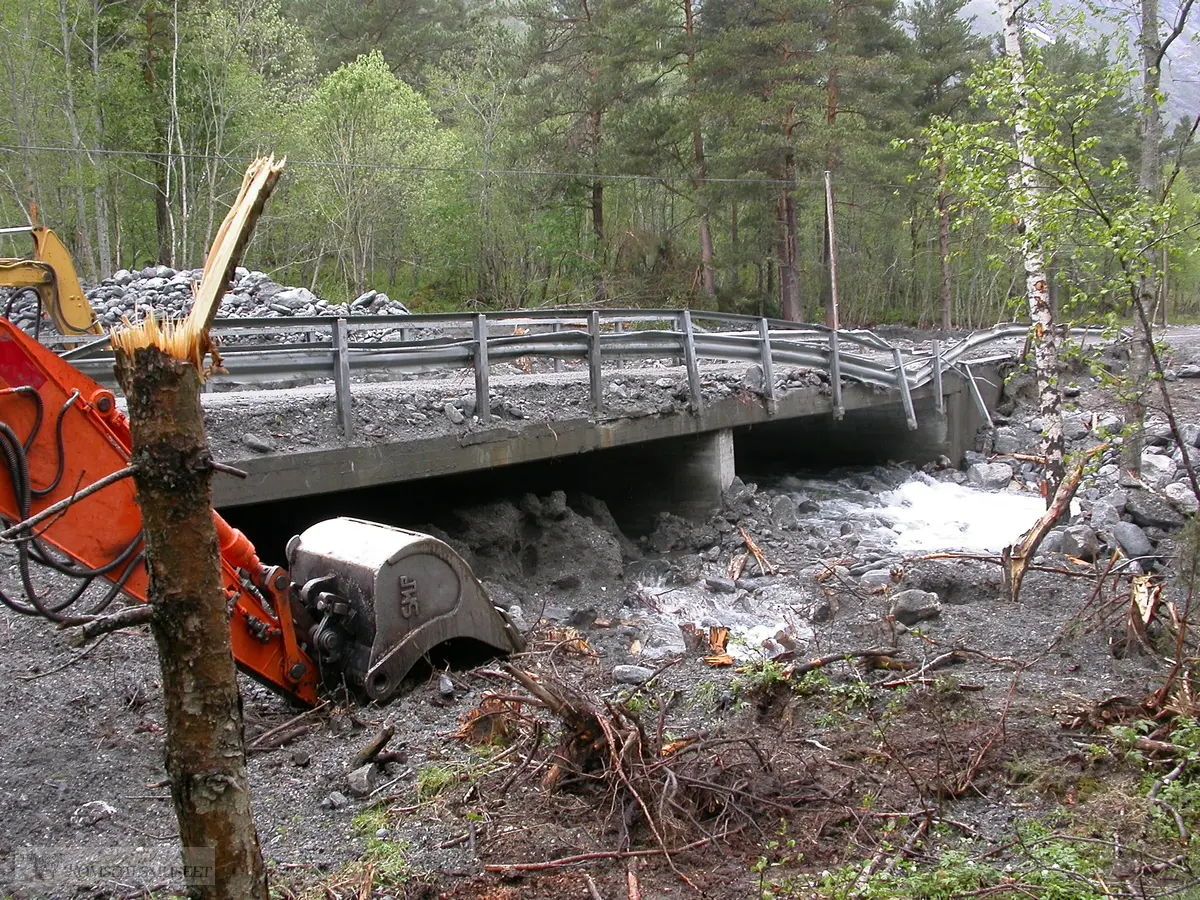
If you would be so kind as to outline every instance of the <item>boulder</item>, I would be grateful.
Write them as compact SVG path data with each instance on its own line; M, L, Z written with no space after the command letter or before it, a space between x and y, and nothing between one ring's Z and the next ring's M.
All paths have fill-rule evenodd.
M916 589L912 589L899 592L892 597L889 613L898 621L907 626L911 626L921 621L934 618L940 615L941 607L937 594Z
M870 593L878 593L886 590L890 588L893 582L890 567L888 568L875 569L863 573L859 580L859 585Z
M1159 453L1143 452L1141 459L1141 474L1143 482L1153 488L1161 488L1174 479L1177 464L1169 457Z
M347 777L347 787L350 794L357 797L367 797L374 789L378 780L378 770L374 763L369 763L349 773Z
M1079 441L1086 437L1090 434L1090 429L1084 419L1078 416L1063 416L1063 434L1065 439L1069 441Z
M1006 463L976 463L968 469L967 476L971 483L978 485L987 490L997 491L1005 489L1011 481L1013 476L1013 468Z
M1144 531L1135 524L1123 521L1117 523L1113 529L1113 536L1121 550L1130 558L1136 558L1150 556L1153 552L1152 544Z
M1131 490L1127 501L1126 510L1136 524L1145 527L1156 527L1167 531L1182 527L1185 520L1164 498L1145 490Z
M1009 426L1004 426L996 429L994 441L994 451L999 454L1012 454L1021 452L1026 449L1028 442L1025 438L1016 428Z
M1090 524L1095 531L1110 532L1113 526L1120 521L1120 513L1114 504L1106 500L1101 499L1094 502L1091 509Z
M1097 549L1097 540L1095 531L1087 525L1076 525L1064 529L1061 550L1066 555L1089 562L1095 560Z
M243 444L253 451L260 453L267 453L272 452L276 449L276 445L270 438L251 433L246 433L242 438Z
M615 684L622 684L641 685L654 675L654 669L637 665L617 665L612 672L612 679Z
M1174 507L1185 515L1193 515L1200 511L1200 503L1188 482L1173 482L1165 487L1163 492Z

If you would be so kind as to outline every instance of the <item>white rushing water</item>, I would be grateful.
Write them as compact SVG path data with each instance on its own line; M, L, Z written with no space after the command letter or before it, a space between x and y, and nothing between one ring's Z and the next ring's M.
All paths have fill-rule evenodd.
M820 511L798 514L801 521L830 529L850 527L860 540L860 548L902 557L948 552L995 555L1026 532L1045 510L1044 499L1033 493L1008 491L994 492L937 480L919 472L893 489L873 492L856 487L853 479L800 479L793 476L767 488L767 493L815 502ZM801 647L810 641L814 633L801 612L791 607L789 594L767 588L752 595L714 594L697 585L684 587L642 583L643 596L651 599L652 617L663 623L691 623L700 627L718 624L731 628L730 653L742 659L784 649L775 639L781 633Z
M857 518L879 520L878 535L889 549L902 555L957 551L968 553L994 554L1011 544L1033 525L1045 510L1045 501L1038 495L1027 492L992 492L922 477L915 477L897 488L876 496L879 505L862 507ZM847 503L846 512L853 513L853 503Z

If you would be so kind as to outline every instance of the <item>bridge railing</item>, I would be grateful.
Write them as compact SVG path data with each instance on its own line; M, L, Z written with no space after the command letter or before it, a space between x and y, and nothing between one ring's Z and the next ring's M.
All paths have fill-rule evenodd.
M477 415L484 419L490 414L489 370L494 363L533 358L551 360L556 372L572 361L587 364L593 413L604 415L603 368L643 360L669 360L686 368L690 409L699 416L704 406L700 360L755 363L762 368L762 393L771 410L776 404L774 366L807 367L828 375L835 416L842 416L842 379L898 391L911 429L917 426L911 392L931 383L941 411L943 374L952 369L963 373L982 412L988 414L966 357L1000 340L1026 334L1028 326L1005 325L952 342L931 341L926 349L904 350L871 331L840 330L735 314L684 310L554 310L466 314L218 319L214 324L224 368L234 380L253 383L284 377L331 378L334 383L339 422L347 439L353 432L351 372L376 370L401 376L468 368L473 370ZM112 372L112 353L105 338L61 354L79 368L102 381Z

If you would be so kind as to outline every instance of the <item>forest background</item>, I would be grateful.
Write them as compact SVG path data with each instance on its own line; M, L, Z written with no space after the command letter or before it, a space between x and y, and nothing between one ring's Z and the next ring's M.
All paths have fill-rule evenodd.
M587 305L710 308L821 322L830 296L829 209L833 215L842 322L983 326L1018 315L1024 301L1024 269L999 197L980 205L927 139L949 121L1012 133L1003 110L989 110L985 75L1001 47L957 0L195 0L20 0L0 6L0 226L25 224L33 213L67 240L85 280L152 264L198 268L251 157L265 153L289 156L289 173L259 230L247 264L336 302L372 287L418 310ZM1069 7L1026 11L1026 36L1052 139L1086 150L1113 196L1136 188L1141 153L1136 9ZM1200 167L1186 141L1193 120L1176 104L1162 140L1163 170L1176 170L1161 243L1162 293L1173 321L1200 313L1200 260L1196 260ZM1127 315L1129 299L1104 288L1120 251L1067 222L1048 239L1052 300L1073 318ZM1187 33L1171 54L1196 55ZM22 255L24 246L2 245L0 255ZM1015 167L1015 158L995 160L997 172Z

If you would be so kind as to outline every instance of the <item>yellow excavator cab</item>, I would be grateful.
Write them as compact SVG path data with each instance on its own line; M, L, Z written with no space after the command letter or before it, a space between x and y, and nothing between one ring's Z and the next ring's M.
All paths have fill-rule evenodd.
M103 333L87 300L79 281L69 252L52 230L41 226L24 226L12 228L0 228L0 235L30 234L34 244L33 258L0 259L0 287L15 288L32 288L38 293L43 307L63 336Z

